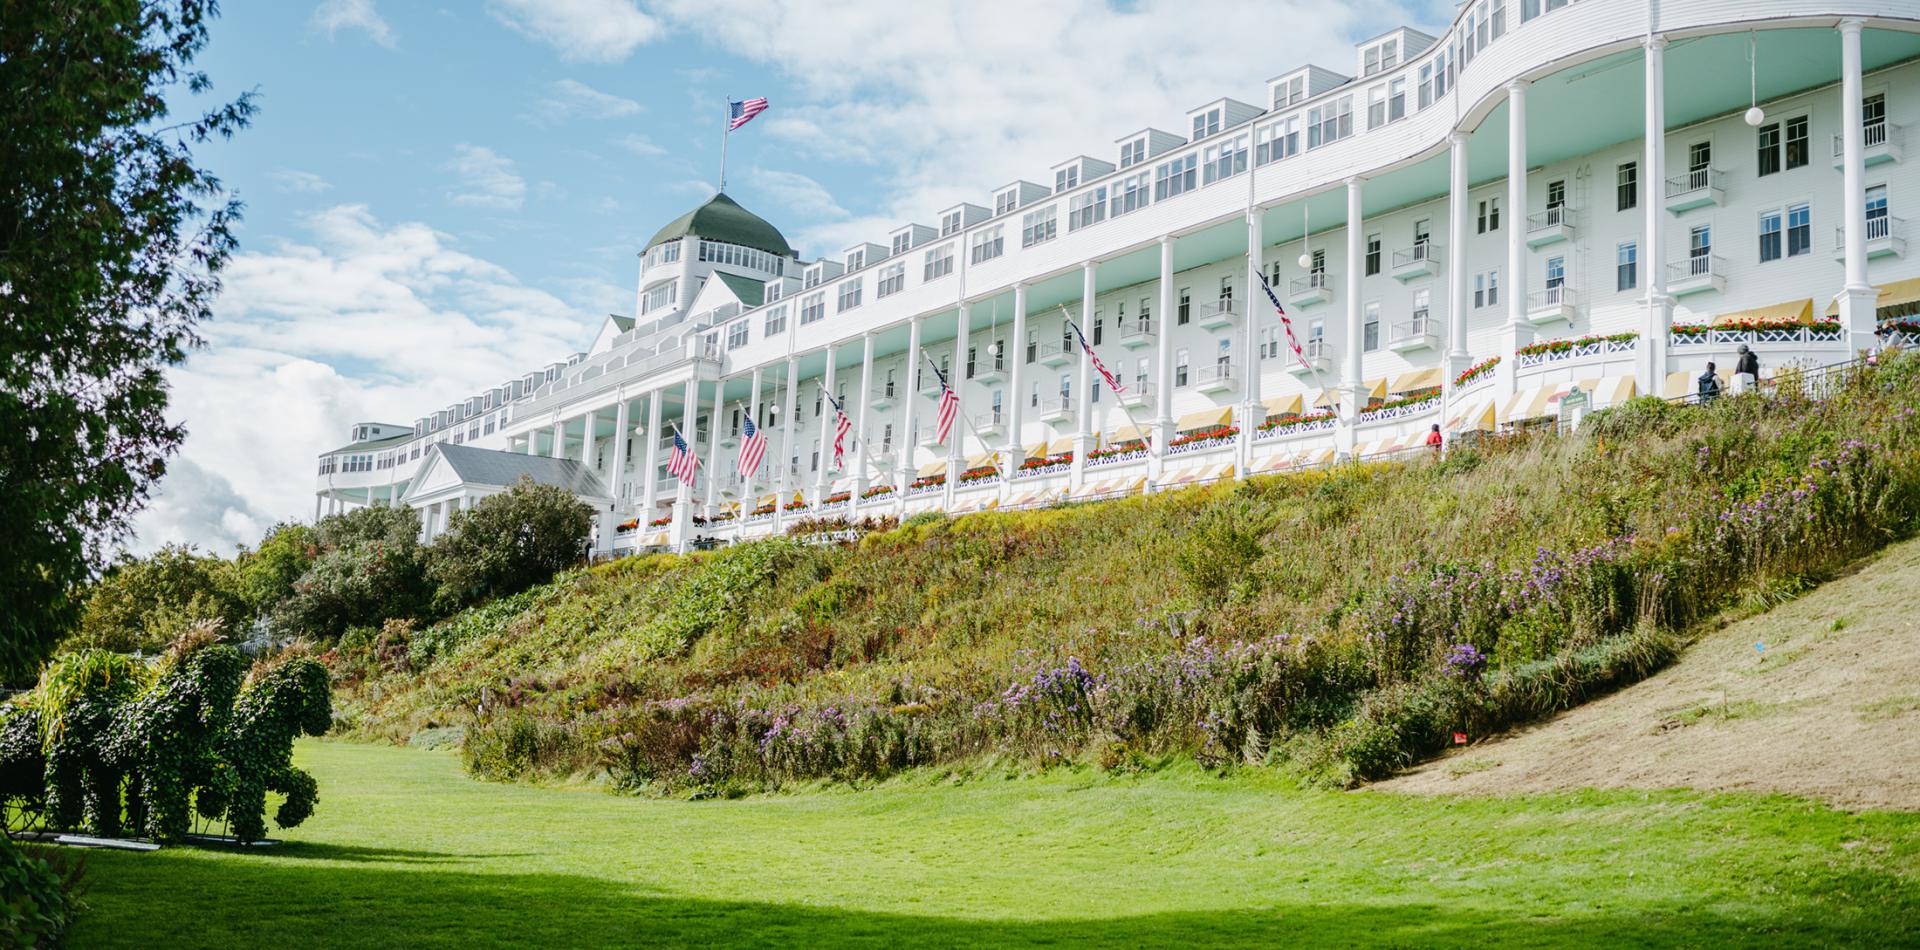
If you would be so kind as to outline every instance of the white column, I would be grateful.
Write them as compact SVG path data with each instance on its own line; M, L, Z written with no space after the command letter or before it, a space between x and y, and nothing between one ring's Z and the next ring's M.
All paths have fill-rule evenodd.
M548 457L556 459L564 458L563 450L565 433L565 419L556 419L552 433L552 442Z
M760 409L760 401L763 378L762 367L756 366L753 371L751 390L748 407L749 417L757 428L761 424ZM758 501L753 490L755 478L743 474L741 496L742 509L740 514L742 521L753 509ZM761 467L768 463L763 452ZM763 440L766 434L761 433Z
M776 465L777 479L769 481L771 485L777 483L774 518L777 531L784 523L785 518L784 507L789 500L787 490L791 476L790 461L793 456L795 418L797 414L797 386L798 361L790 356L786 365L786 388L783 419L783 433Z
M832 461L831 442L837 419L830 423L824 415L820 422L820 462L816 474L813 500L816 505L826 496L826 489L830 481L829 474ZM837 376L836 365L836 345L829 343L825 350L825 370L819 384L826 394L834 396ZM823 396L820 402L822 412L831 407L831 403Z
M908 485L914 480L918 438L916 428L918 403L920 399L919 382L922 366L920 317L909 318L909 340L906 355L903 432L897 470L897 496L904 501Z
M1507 265L1500 281L1502 293L1507 295L1508 317L1502 331L1502 359L1496 374L1496 391L1502 398L1516 390L1517 350L1531 341L1532 331L1527 315L1530 286L1527 271L1529 249L1526 243L1526 222L1528 211L1528 193L1526 123L1526 81L1515 80L1507 85L1509 130L1507 210L1503 223L1507 230Z
M322 505L325 499L323 494L316 493L313 521L318 522L322 516Z
M1445 372L1447 386L1451 388L1451 379L1473 363L1467 340L1467 319L1469 311L1469 280L1466 253L1469 215L1468 134L1457 130L1450 137L1450 185L1448 209L1449 247L1445 249L1448 272L1448 346Z
M1023 442L1024 411L1027 406L1029 386L1025 379L1027 324L1027 284L1017 283L1014 288L1012 341L1010 351L1004 354L1011 368L1009 372L1009 411L1002 477L1008 484L1024 459Z
M1246 479L1249 470L1256 427L1266 418L1262 406L1261 365L1258 330L1260 321L1254 315L1264 313L1265 301L1256 299L1252 288L1260 286L1264 245L1264 210L1255 206L1246 213L1248 245L1245 287L1241 362L1244 367L1244 395L1240 425L1237 478Z
M609 492L614 501L614 508L617 513L621 506L627 454L630 436L630 419L629 404L625 394L621 392L615 409L615 429L611 447L611 460L608 484Z
M1341 379L1342 405L1336 437L1339 451L1350 454L1355 444L1354 421L1365 400L1363 389L1363 353L1362 344L1364 309L1362 300L1363 250L1363 179L1356 176L1346 179L1346 288L1347 325L1343 350Z
M1070 483L1076 490L1083 482L1087 454L1093 447L1091 384L1091 366L1087 346L1082 346L1076 365L1075 388L1075 423L1074 454L1071 466ZM1082 266L1082 300L1079 320L1084 334L1091 334L1091 323L1096 303L1096 261L1087 261ZM1092 343L1089 335L1088 346Z
M1665 166L1664 51L1668 42L1658 35L1645 40L1643 130L1645 155L1640 175L1640 201L1644 210L1642 244L1638 252L1638 266L1645 289L1645 311L1637 363L1637 389L1643 395L1660 395L1667 370L1667 349L1674 300L1667 292L1667 266L1664 239L1666 212L1664 208Z
M1839 297L1840 317L1852 354L1875 347L1877 292L1870 282L1866 247L1864 145L1861 39L1863 24L1859 19L1844 19L1836 26L1842 40L1842 122L1845 283Z
M873 366L875 339L872 330L863 334L862 360L858 391L852 459L857 473L852 487L853 497L850 502L850 507L859 503L861 494L867 489L869 482L868 460L870 456L867 446L868 426L873 386Z
M1164 462L1167 444L1173 434L1173 330L1175 325L1174 302L1174 237L1168 234L1160 239L1159 291L1157 312L1153 316L1157 344L1153 400L1155 407L1155 432L1153 440L1154 456Z
M950 508L954 491L958 488L958 478L965 468L966 435L971 429L967 393L969 376L967 367L970 330L970 305L963 300L957 307L956 321L955 354L950 383L959 400L956 406L956 421L946 446L948 454L948 473L945 488L946 506Z
M645 432L644 467L642 474L642 497L638 510L638 516L642 522L637 530L649 530L647 522L654 519L654 501L657 493L658 465L658 447L662 437L662 414L664 390L657 389L648 394L648 419Z
M708 451L702 463L706 479L706 489L704 501L706 516L710 519L714 516L719 500L719 482L723 469L720 459L724 402L725 378L716 379L710 418Z
M683 550L691 535L692 487L676 477L676 502L673 509L672 542L677 549ZM697 414L699 395L697 378L689 378L684 385L682 419L679 426L679 431L690 451L698 452L697 429ZM702 465L707 464L711 460L702 460Z
M598 410L586 412L582 417L583 432L582 437L581 460L585 469L592 471L596 469L595 450Z

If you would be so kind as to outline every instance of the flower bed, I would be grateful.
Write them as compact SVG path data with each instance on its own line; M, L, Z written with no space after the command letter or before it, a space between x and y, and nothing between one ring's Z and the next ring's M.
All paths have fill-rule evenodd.
M1637 339L1637 332L1626 332L1617 334L1601 335L1588 335L1576 338L1535 342L1516 349L1516 356L1524 356L1565 353L1574 350L1605 343L1629 342Z
M895 486L891 484L878 484L870 487L861 492L860 498L864 501L890 494L895 491Z
M1503 357L1497 355L1488 358L1470 367L1454 378L1454 384L1456 388L1465 386L1491 374Z
M1336 413L1330 409L1307 414L1293 413L1285 413L1269 419L1258 426L1256 431L1263 433L1277 433L1292 430L1296 428L1310 428L1322 424L1332 423L1336 417Z
M1169 449L1173 449L1205 443L1229 439L1237 435L1240 430L1234 425L1220 425L1176 436L1168 444Z

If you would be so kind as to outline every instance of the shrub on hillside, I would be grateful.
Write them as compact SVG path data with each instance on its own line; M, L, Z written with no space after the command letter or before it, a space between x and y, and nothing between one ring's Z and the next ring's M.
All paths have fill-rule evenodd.
M271 527L256 549L240 551L232 564L233 590L257 615L264 616L292 594L296 582L308 570L319 553L319 534L313 526L282 522Z
M378 627L388 619L417 617L428 609L428 593L417 513L409 508L375 506L321 519L314 531L319 554L273 613L273 622L281 631L332 642L352 626Z
M189 546L169 545L146 557L124 556L90 588L78 632L63 645L66 650L98 648L121 652L157 653L196 621L215 620L229 636L244 630L254 611L235 589L231 564L217 557L200 554Z
M524 477L507 491L481 499L473 507L456 513L428 551L427 566L438 608L445 613L485 599L514 594L552 579L556 573L583 560L594 511L563 488L538 484Z

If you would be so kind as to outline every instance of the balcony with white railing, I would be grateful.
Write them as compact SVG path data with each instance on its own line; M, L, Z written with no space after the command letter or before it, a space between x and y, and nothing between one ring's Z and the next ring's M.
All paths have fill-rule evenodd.
M925 448L935 448L944 446L944 442L940 437L937 425L927 425L919 428L917 435L918 444ZM957 419L954 427L960 427Z
M1302 307L1316 304L1325 303L1331 300L1332 278L1325 271L1311 273L1302 277L1292 279L1289 283L1288 303Z
M1119 343L1123 348L1136 349L1153 346L1156 340L1150 320L1143 319L1121 325L1117 331Z
M874 388L871 393L869 405L873 410L886 410L896 405L899 398L901 388L896 383L889 381Z
M1421 241L1408 248L1397 250L1393 253L1392 275L1396 280L1405 281L1434 276L1438 271L1441 261L1438 247L1430 241Z
M1665 185L1666 208L1675 214L1701 207L1725 205L1724 175L1716 169L1706 168L1691 171L1666 180Z
M1037 359L1040 364L1050 367L1059 367L1065 365L1073 360L1074 354L1065 346L1064 342L1047 342L1038 344L1037 349Z
M1904 257L1906 246L1904 219L1883 215L1865 220L1865 249L1869 259L1884 257ZM1845 227L1838 227L1835 236L1835 260L1845 262Z
M1710 291L1724 291L1726 284L1727 263L1724 258L1709 254L1695 254L1682 261L1667 264L1668 292L1675 296L1681 296Z
M967 369L967 379L983 384L993 384L1001 382L1006 378L1006 371L1004 354L987 355L984 351L977 360L970 363Z
M1305 378L1323 376L1331 372L1331 350L1325 339L1308 339L1302 346L1305 365L1299 360L1290 361L1289 371L1295 375Z
M1574 320L1576 311L1576 295L1574 289L1563 284L1530 293L1528 297L1527 315L1530 323L1536 326L1565 322L1570 323Z
M1440 324L1431 314L1430 310L1424 308L1414 312L1413 316L1407 321L1392 325L1389 346L1395 353L1405 353L1423 350L1434 350L1439 347L1440 335Z
M1037 410L1042 421L1051 424L1071 423L1074 416L1074 405L1071 395L1061 393L1051 397L1042 397Z
M1203 393L1214 394L1232 391L1237 383L1232 363L1220 363L1213 366L1200 369L1196 375L1196 388Z
M1544 212L1527 216L1526 240L1529 247L1541 247L1560 242L1573 240L1575 236L1574 213L1571 208L1561 205L1547 208Z
M1204 329L1215 330L1223 328L1231 324L1236 316L1236 301L1230 298L1208 303L1203 303L1194 305L1193 321Z
M942 389L942 374L937 374L924 363L916 369L916 383L918 391L925 395L938 395ZM951 374L947 372L946 376L951 380Z
M976 414L971 417L973 433L982 438L994 437L1004 434L1006 424L1003 411L989 411L982 413Z
M1900 162L1903 158L1903 130L1901 126L1882 121L1863 125L1863 162L1868 167L1890 162ZM1833 138L1833 164L1836 169L1844 166L1844 136L1836 134Z
M1128 389L1117 397L1120 405L1128 409L1135 409L1148 407L1152 406L1151 383L1145 379L1137 379L1127 384Z

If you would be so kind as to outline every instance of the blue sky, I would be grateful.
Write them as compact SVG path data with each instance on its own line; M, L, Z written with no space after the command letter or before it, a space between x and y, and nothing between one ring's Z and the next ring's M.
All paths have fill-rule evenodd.
M353 421L403 422L587 345L606 312L631 313L637 253L654 230L710 195L717 180L721 114L727 96L767 95L773 107L732 138L727 192L783 229L806 257L836 252L963 200L986 203L988 190L1017 178L1044 179L1049 166L1081 153L1109 157L1114 139L1148 124L1178 132L1186 110L1223 94L1261 103L1266 79L1309 61L1350 73L1353 42L1397 25L1441 23L1451 8L1429 1L1338 3L1326 0L915 0L481 0L440 5L392 0L228 2L200 61L222 96L257 89L261 109L254 127L200 156L247 205L241 243L203 348L175 376L174 412L190 436L136 530L135 551L181 541L224 553L279 520L311 517L314 456L341 443Z

